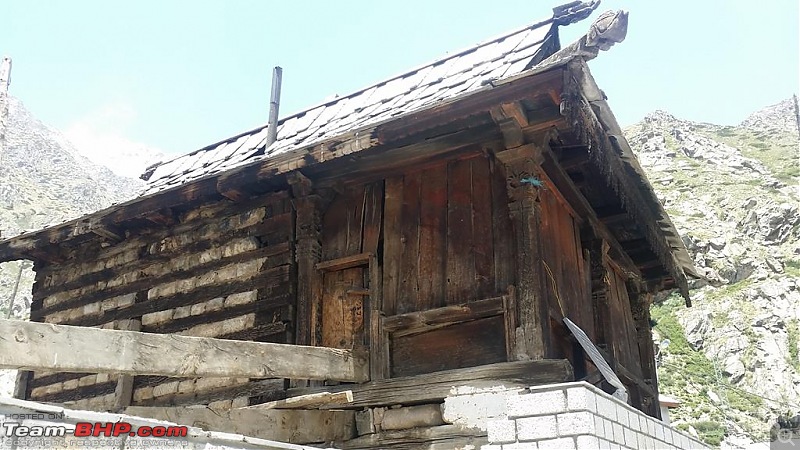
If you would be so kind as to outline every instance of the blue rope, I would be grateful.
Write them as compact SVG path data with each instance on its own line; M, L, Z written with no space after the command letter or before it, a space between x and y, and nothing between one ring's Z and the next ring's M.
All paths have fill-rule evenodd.
M522 178L520 179L520 183L524 184L528 184L537 188L541 188L545 186L544 185L542 181L537 178L533 176L529 176L529 177Z

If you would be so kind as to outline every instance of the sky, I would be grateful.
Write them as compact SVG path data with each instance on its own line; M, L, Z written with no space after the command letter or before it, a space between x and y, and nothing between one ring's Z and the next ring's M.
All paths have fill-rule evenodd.
M306 109L336 94L343 95L506 32L551 16L551 8L567 0L441 1L430 0L374 1L139 0L135 1L97 0L50 1L38 0L3 0L0 4L0 54L14 58L10 93L21 100L42 122L60 129L71 139L93 151L129 151L145 147L176 155L198 149L267 122L272 66L284 67L280 117ZM624 9L630 12L627 39L590 62L590 67L621 125L632 124L653 110L664 109L681 118L723 124L736 124L752 112L798 93L798 21L798 0L746 1L733 0L671 1L604 0L590 19L560 29L563 46L585 33L593 19L604 9Z

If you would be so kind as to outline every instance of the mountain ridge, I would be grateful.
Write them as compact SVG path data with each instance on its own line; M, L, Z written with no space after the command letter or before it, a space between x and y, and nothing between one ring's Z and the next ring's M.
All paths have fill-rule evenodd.
M794 99L788 99L758 110L734 127L684 120L663 111L655 111L624 131L656 192L676 226L697 267L706 279L692 281L693 308L684 308L675 296L662 296L651 311L656 324L654 330L658 342L670 342L660 348L659 377L661 391L682 401L684 405L673 413L674 423L714 445L736 448L765 440L774 417L790 409L800 413L800 384L798 352L800 321L800 239L798 131Z

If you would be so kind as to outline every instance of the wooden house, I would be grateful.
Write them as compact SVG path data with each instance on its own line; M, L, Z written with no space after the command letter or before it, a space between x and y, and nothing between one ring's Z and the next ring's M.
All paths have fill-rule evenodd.
M19 393L25 399L100 410L208 405L235 410L269 402L320 402L313 408L350 410L440 403L453 385L481 382L522 386L584 379L613 392L613 384L592 353L601 354L627 391L629 404L653 416L660 416L648 309L654 292L677 288L688 300L687 275L695 275L688 254L625 139L585 62L625 37L626 14L605 12L579 41L561 50L557 28L588 16L595 5L575 2L556 9L550 18L280 120L275 143L266 146L267 127L251 130L149 169L147 191L138 198L59 225L0 241L0 261L32 259L36 272L31 321L102 329L57 327L5 322L3 333L19 339L0 342L0 350L27 348L0 356L0 365L27 369ZM563 318L583 330L577 335Z

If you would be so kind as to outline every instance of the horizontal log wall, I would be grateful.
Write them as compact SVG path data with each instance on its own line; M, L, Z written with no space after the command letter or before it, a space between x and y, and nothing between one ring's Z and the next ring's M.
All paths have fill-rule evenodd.
M141 331L267 342L291 343L294 299L294 215L288 193L280 192L239 203L219 202L181 213L175 226L130 238L108 247L86 243L76 251L76 258L38 270L34 291L33 320L51 323L124 329L129 319L141 320ZM175 379L151 376L137 376L133 382L132 405L163 406L224 402L215 406L246 406L251 396L270 401L283 387L282 380L252 381L246 378ZM33 374L29 384L29 399L38 401L61 402L79 400L73 405L93 409L107 409L113 406L118 376L110 374L37 373Z

